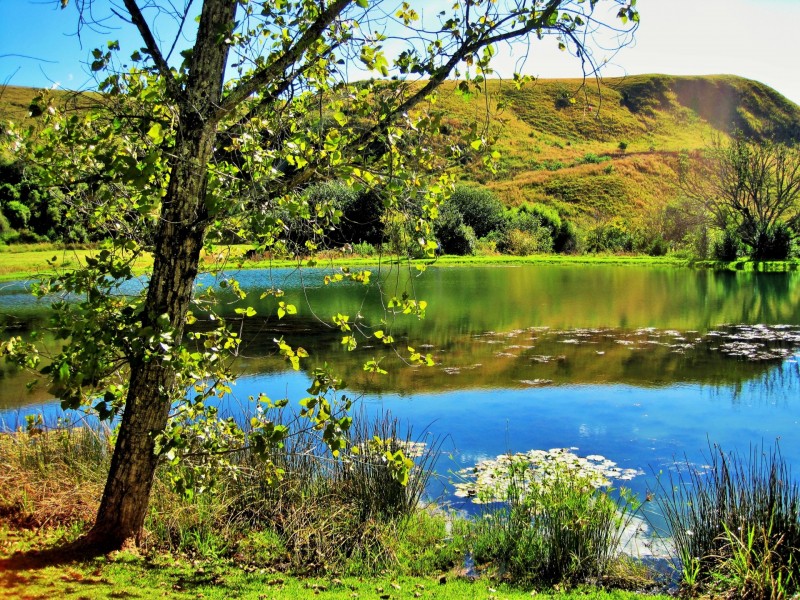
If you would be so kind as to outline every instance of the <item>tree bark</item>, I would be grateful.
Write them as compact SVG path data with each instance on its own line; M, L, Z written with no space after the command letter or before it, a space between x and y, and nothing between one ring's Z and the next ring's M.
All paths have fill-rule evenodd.
M180 99L175 99L180 113L168 190L163 198L158 231L155 242L153 270L144 307L143 325L159 330L159 316L167 315L174 345L181 343L207 224L206 192L208 164L212 157L217 124L214 116L220 104L228 47L218 34L231 26L236 12L237 0L204 0L189 76ZM148 357L140 357L131 363L130 386L106 485L94 527L78 545L96 552L104 552L121 547L139 536L144 524L158 460L155 450L155 436L166 428L172 402L183 392L176 389L175 370L156 353Z

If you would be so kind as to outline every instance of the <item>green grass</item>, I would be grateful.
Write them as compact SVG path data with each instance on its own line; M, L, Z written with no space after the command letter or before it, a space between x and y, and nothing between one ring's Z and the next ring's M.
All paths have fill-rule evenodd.
M97 251L88 249L60 249L54 244L28 244L23 246L8 246L0 250L0 281L23 279L54 271L48 262L55 258L57 267L77 266L88 256ZM619 255L552 255L515 256L505 255L481 256L443 256L436 259L436 265L456 265L479 264L483 265L532 264L644 264L682 266L688 264L688 260L680 258ZM222 248L216 256L206 256L205 261L206 268L224 268L228 270L309 266L308 260L245 260L241 258L249 247L245 244ZM384 256L363 257L332 254L319 258L313 264L320 267L345 265L352 266L373 266L379 262L388 263L397 262L396 257ZM152 264L150 256L145 256L135 264L137 270L143 272ZM418 260L414 263L431 262L426 260Z
M234 598L259 600L274 599L294 599L315 597L332 600L363 598L403 599L408 598L434 598L444 600L491 599L531 599L530 589L517 588L483 579L473 581L452 576L434 577L398 577L384 576L368 579L347 577L299 578L255 570L250 572L234 568L222 562L201 563L167 555L146 559L130 553L120 553L92 561L54 566L27 568L24 564L0 563L0 585L5 599L57 598L196 598L228 600ZM664 599L668 597L645 596L623 591L605 591L584 588L568 592L539 592L535 598L558 600L633 600L641 598ZM0 532L0 544L6 542Z
M452 574L415 577L385 575L367 578L332 575L306 578L289 576L260 568L241 569L224 561L196 561L179 555L161 554L144 557L132 552L118 552L94 560L53 565L42 565L20 557L10 558L14 551L39 547L42 543L41 535L30 531L13 531L0 528L0 587L3 597L9 599L65 598L69 599L148 598L196 598L228 600L234 598L259 600L274 599L294 599L316 597L328 600L426 598L446 600L489 599L529 599L533 596L531 588L512 586L485 578L474 580ZM607 591L584 587L568 591L537 591L534 597L549 600L666 600L669 596L656 596L618 590ZM50 538L60 533L53 531Z
M97 250L91 249L60 249L51 243L40 245L27 245L28 249L19 249L14 246L9 246L0 251L0 281L33 278L40 275L54 272L59 269L76 267L82 264L86 257L96 254ZM152 258L148 255L144 255L135 263L135 271L144 272L152 265Z
M478 266L539 264L586 265L594 264L666 267L692 267L719 270L779 272L800 270L800 260L757 262L747 259L741 259L729 263L718 261L692 261L682 256L660 256L613 254L583 254L577 255L543 254L527 256L498 255L481 256L440 256L433 262L438 266L451 266L474 265ZM55 257L59 267L75 266L94 250L62 250L51 244L39 245L11 246L0 250L0 281L22 279L53 270L46 262ZM244 245L225 247L226 259L217 261L210 257L206 257L206 268L224 268L228 271L287 267L308 266L308 260L244 260L240 258L250 246ZM367 257L332 255L317 259L314 264L320 267L339 266L366 267L376 265L379 260L385 264L397 262L395 257ZM151 264L151 259L146 255L137 264L137 270L144 272ZM416 264L432 263L430 260L414 260Z

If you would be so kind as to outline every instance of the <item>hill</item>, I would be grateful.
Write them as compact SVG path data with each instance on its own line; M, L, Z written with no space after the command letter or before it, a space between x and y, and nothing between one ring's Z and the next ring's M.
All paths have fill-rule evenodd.
M738 130L753 138L773 136L788 142L800 142L800 108L764 84L732 76L696 76L643 75L601 80L537 80L518 89L513 83L489 79L481 92L459 94L456 82L446 82L441 90L437 106L443 112L443 144L451 143L467 128L475 125L486 130L501 154L496 174L489 173L479 159L468 160L458 166L458 177L467 183L487 186L509 207L535 202L552 207L584 233L606 223L621 223L629 230L656 232L674 247L691 232L694 208L684 205L676 186L679 152L696 150L708 145L712 138ZM0 120L26 118L30 102L39 90L7 86L0 90ZM74 108L93 101L90 94L59 92L56 98Z
M518 89L511 82L488 81L483 95L466 96L455 93L455 84L447 84L452 92L442 91L440 101L447 126L457 130L471 123L486 122L502 156L497 174L488 174L480 163L468 164L461 175L463 179L487 185L510 207L528 201L552 205L563 215L576 219L583 226L617 217L645 221L661 218L670 204L678 201L677 182L678 152L696 150L707 145L713 137L739 130L756 139L771 135L788 142L800 142L800 108L770 88L757 82L733 76L680 77L664 75L644 75L606 79L600 82L576 80L540 80Z

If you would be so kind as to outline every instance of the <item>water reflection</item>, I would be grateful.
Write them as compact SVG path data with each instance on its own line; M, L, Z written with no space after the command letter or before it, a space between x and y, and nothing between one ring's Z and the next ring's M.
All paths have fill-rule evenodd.
M667 268L547 266L515 267L432 268L421 275L391 267L373 271L379 285L321 285L325 271L272 270L241 273L239 279L260 316L242 323L243 345L235 366L243 375L234 388L229 410L241 410L249 396L264 392L274 398L302 399L310 382L307 372L323 362L333 364L369 409L387 408L420 431L426 428L450 437L438 469L443 475L437 492L449 494L446 473L507 452L575 446L582 455L598 454L612 458L623 468L641 469L648 474L631 482L640 495L655 488L654 473L671 468L675 459L700 461L709 441L740 450L781 437L783 455L792 465L800 465L800 439L795 434L800 423L800 371L797 354L800 342L800 274L720 273ZM399 347L430 345L437 366L423 369L406 365L393 350L376 341L363 340L357 352L343 352L339 333L322 322L335 313L360 314L365 329L385 319L385 297L409 291L429 302L426 320L395 318L381 328L390 329ZM0 419L13 426L34 405L53 417L58 410L45 391L25 392L27 376L0 366ZM0 289L0 322L23 331L47 321L46 307L26 295L22 287L5 284ZM289 371L272 340L281 336L312 351L304 372ZM258 299L265 287L281 287L300 313L296 319L277 320L275 298ZM390 372L385 377L363 372L363 361L375 358ZM237 305L231 300L220 309L232 316Z

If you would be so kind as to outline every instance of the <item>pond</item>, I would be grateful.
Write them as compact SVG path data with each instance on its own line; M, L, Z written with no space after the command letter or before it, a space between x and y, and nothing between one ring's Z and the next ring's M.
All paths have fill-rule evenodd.
M312 367L328 361L344 376L350 395L360 397L366 411L386 409L421 435L446 436L437 468L441 476L430 490L459 508L474 510L468 499L455 497L449 473L504 453L568 447L581 456L602 455L640 474L624 484L643 497L658 489L656 477L673 469L676 461L702 464L711 444L745 453L762 444L771 447L779 438L782 454L796 470L800 467L800 273L739 273L664 267L570 265L459 267L431 266L424 272L385 264L371 269L373 284L340 283L324 286L322 269L245 271L236 275L259 315L242 323L243 346L236 366L242 375L234 389L231 406L246 404L248 396L263 392L273 398L304 398ZM434 356L434 367L407 366L393 349L372 338L361 342L356 352L344 351L340 333L323 322L337 313L349 314L367 334L377 327L391 334L402 351L409 345ZM0 373L0 419L12 428L32 409L54 414L56 403L43 391L25 393L26 376L6 370ZM7 332L26 331L46 317L46 308L27 295L22 284L0 284L0 312ZM385 308L390 298L405 293L428 302L425 319L388 314ZM276 353L275 337L311 351L303 370L294 373ZM281 288L298 309L298 316L277 320L275 298L257 299L266 288ZM367 373L361 367L367 359L379 360L387 375ZM220 311L233 316L236 302L223 296Z

